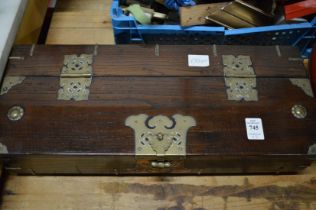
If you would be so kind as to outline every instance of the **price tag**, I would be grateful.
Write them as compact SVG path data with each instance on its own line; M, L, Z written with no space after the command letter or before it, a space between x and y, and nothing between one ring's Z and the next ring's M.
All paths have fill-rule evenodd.
M265 139L264 134L262 122L262 119L260 118L247 118L245 119L247 134L248 140L263 140Z
M209 60L209 56L207 55L188 55L188 63L189 67L208 67L210 64Z

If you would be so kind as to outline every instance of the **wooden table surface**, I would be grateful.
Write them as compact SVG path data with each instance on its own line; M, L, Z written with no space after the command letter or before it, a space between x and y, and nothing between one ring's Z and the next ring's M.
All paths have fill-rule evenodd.
M281 176L195 176L173 177L75 177L50 176L46 177L9 176L5 183L3 194L1 209L6 210L125 210L213 210L221 209L244 210L265 210L316 210L316 163L306 169L298 175ZM110 0L59 0L58 7L54 16L46 44L113 44L114 42L109 14Z

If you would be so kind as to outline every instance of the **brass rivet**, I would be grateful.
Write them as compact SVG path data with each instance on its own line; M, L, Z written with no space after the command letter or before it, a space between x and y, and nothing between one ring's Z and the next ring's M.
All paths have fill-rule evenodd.
M307 111L305 107L301 105L295 105L293 106L291 111L292 111L293 116L299 119L302 119L306 117L307 115Z
M22 107L18 106L14 106L10 108L7 115L9 120L13 121L17 121L21 119L22 119L22 118L24 114L24 109Z
M157 168L158 164L156 161L152 161L151 164L151 166L155 168L156 166Z
M165 167L165 163L163 162L158 162L158 163L157 167L160 168L164 168Z
M165 167L167 168L171 167L171 163L169 162L165 162Z

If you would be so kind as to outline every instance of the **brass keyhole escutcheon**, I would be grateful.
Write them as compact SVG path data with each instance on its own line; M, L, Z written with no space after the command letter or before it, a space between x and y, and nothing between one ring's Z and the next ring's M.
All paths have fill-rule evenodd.
M194 118L190 116L185 116L178 114L173 115L172 117L168 117L163 115L159 115L151 117L145 114L140 114L129 116L125 121L125 125L132 128L135 134L135 152L136 156L140 157L145 155L162 156L186 156L186 151L187 133L190 128L196 126L196 122ZM169 164L163 165L160 163L154 162L152 167L169 167Z
M293 116L299 119L303 119L306 118L307 114L307 110L304 106L300 105L295 105L293 106L291 111L292 111Z
M157 139L160 141L162 141L164 139L164 135L162 133L158 133L157 135Z
M18 106L14 106L10 108L7 115L8 119L12 121L17 121L21 120L24 114L24 109L22 107Z

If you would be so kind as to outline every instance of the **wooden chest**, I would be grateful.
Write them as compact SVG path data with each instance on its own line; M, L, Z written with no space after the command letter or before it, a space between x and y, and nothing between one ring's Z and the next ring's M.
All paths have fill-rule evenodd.
M286 46L164 46L130 46L18 46L13 49L2 84L0 100L0 143L1 157L7 170L22 174L180 174L247 173L272 173L295 172L309 165L316 155L316 101L313 95L307 70L305 70L297 49Z

